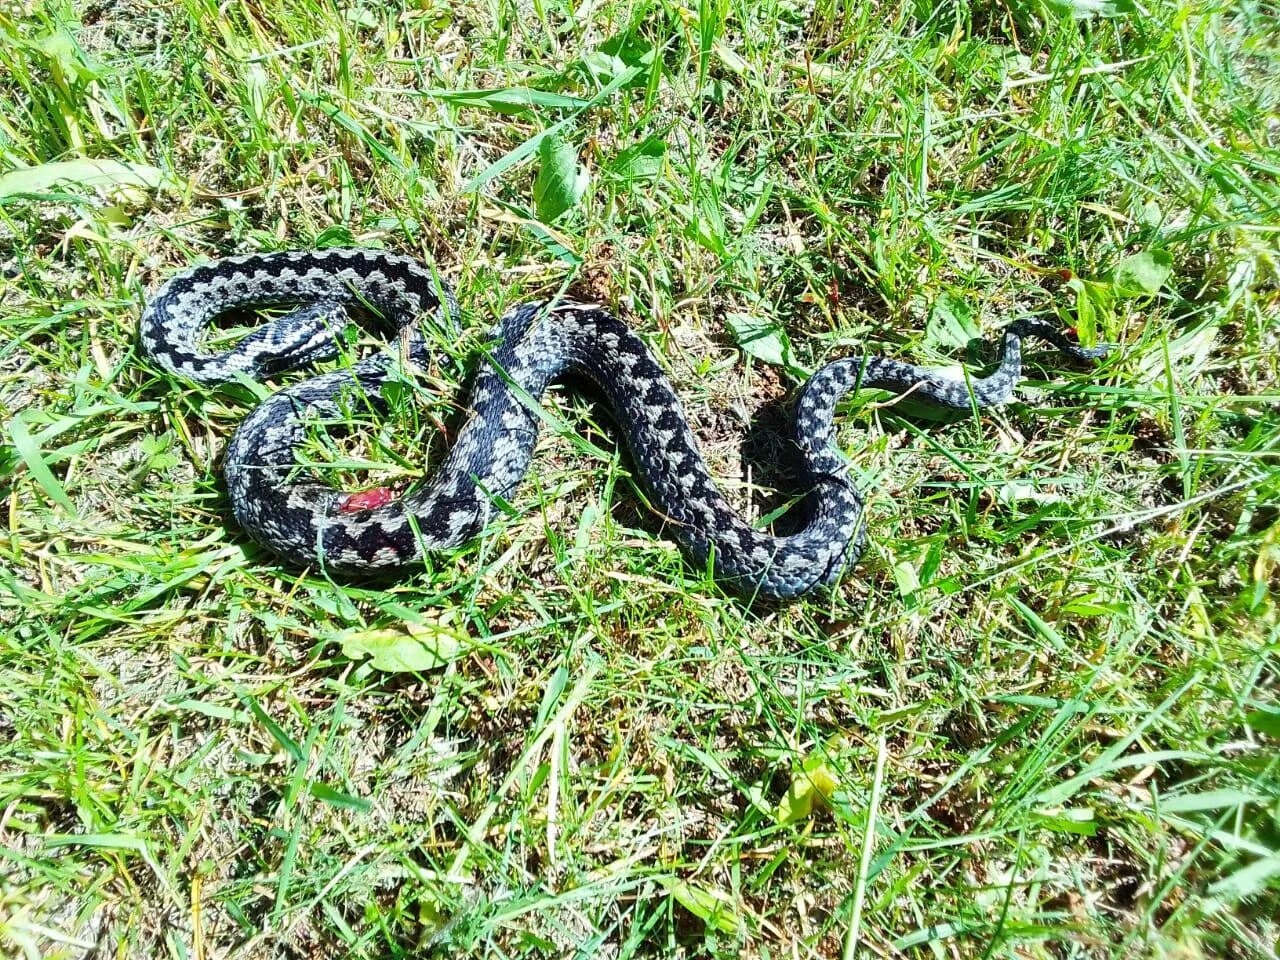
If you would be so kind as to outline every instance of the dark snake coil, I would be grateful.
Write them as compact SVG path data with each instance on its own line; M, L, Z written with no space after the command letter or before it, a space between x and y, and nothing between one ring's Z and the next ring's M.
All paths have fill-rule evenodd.
M350 575L415 564L428 551L459 547L478 535L526 474L538 432L537 404L550 383L565 374L580 374L595 385L613 415L655 508L693 562L748 595L790 599L831 583L860 555L865 542L862 500L833 441L835 405L854 388L883 388L961 411L1006 403L1021 375L1021 338L1043 337L1072 358L1097 359L1108 347L1082 348L1042 321L1020 320L1005 328L1003 361L989 377L965 381L880 357L849 357L823 366L803 387L795 408L795 440L801 455L810 506L807 523L795 534L774 537L743 522L718 492L666 374L640 337L599 306L562 301L522 303L502 316L472 389L469 415L447 457L428 485L385 504L294 478L306 419L340 416L342 399L354 390L375 399L396 376L394 358L383 352L278 391L250 413L230 441L223 468L237 521L259 542L293 563ZM452 292L429 267L412 258L372 249L327 249L231 257L196 267L168 280L148 302L139 326L143 349L161 368L198 384L224 383L242 375L257 379L334 356L351 308L377 313L400 333L408 359L421 364L429 358L420 320L427 316L448 328L457 323L458 308ZM213 319L230 311L282 305L297 309L256 329L227 352L209 354L197 342Z

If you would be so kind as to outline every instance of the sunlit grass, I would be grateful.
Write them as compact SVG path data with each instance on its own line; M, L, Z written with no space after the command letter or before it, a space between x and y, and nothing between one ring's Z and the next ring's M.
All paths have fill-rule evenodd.
M0 15L0 461L7 529L0 566L0 943L6 956L92 957L727 956L1270 956L1275 952L1280 833L1275 587L1280 545L1275 247L1280 228L1280 86L1273 4L1105 6L1119 17L1072 19L1037 4L548 3L516 4L48 3ZM506 515L475 543L390 586L353 586L284 568L237 530L218 478L223 445L257 398L250 388L197 389L161 375L138 358L133 335L144 293L185 263L229 253L355 242L430 257L459 293L464 329L382 424L356 410L346 438L309 448L343 484L414 479L464 405L468 363L497 313L523 298L563 291L608 302L644 335L670 371L725 492L755 516L784 506L768 405L794 391L798 371L864 348L927 364L979 363L969 344L1032 312L1122 346L1096 370L1037 354L1015 404L949 422L878 395L859 397L842 416L841 439L868 500L871 548L832 593L780 608L746 605L684 562L636 486L604 413L569 390L555 394L532 473ZM551 223L550 163L563 163L569 209ZM1151 293L1125 284L1139 269L1156 270ZM766 336L740 343L747 320Z

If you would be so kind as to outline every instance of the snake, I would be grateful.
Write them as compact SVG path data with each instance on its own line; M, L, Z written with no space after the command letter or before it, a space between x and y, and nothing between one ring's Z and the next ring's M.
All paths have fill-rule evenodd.
M272 392L239 423L225 451L223 471L233 516L248 535L290 564L354 578L421 567L428 553L456 549L477 538L503 510L528 470L544 413L538 405L550 384L570 376L586 380L603 399L658 516L692 563L736 591L755 597L788 601L832 585L858 560L866 544L864 501L835 438L835 408L852 390L878 388L958 411L981 411L1009 401L1021 377L1023 340L1038 336L1071 358L1097 360L1110 346L1083 346L1051 322L1026 316L1005 326L1000 364L986 377L952 376L882 356L848 356L822 365L803 385L794 404L794 437L804 505L803 522L783 536L759 529L739 515L718 489L668 375L643 338L602 305L557 298L520 303L503 312L482 350L463 421L443 461L424 484L398 494L383 488L347 493L318 482L299 468L298 451L310 420L342 417L355 396L385 406L387 384L403 380L402 363L422 367L431 361L429 330L457 331L461 312L455 295L433 266L411 256L379 249L355 247L256 253L204 262L166 279L147 300L138 325L141 350L159 369L199 386L262 380L338 356L350 321L373 322L400 350L380 350ZM212 323L225 314L271 308L282 310L225 351L203 347Z

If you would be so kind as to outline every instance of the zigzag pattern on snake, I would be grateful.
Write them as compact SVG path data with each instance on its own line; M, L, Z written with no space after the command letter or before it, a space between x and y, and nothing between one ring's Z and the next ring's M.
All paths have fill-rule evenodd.
M349 575L412 565L426 552L457 547L476 537L496 514L495 501L509 499L528 468L540 420L535 406L551 382L568 373L581 374L599 388L657 510L694 564L712 564L717 577L749 595L786 599L832 584L864 549L863 504L833 439L835 405L854 388L883 388L958 410L989 408L1009 400L1021 374L1021 340L1031 334L1046 339L1068 356L1084 359L1101 357L1108 347L1082 348L1041 320L1019 320L1005 328L1002 363L988 377L963 380L881 357L848 357L823 366L805 383L795 407L795 432L808 487L808 520L796 533L780 537L754 528L737 515L717 489L668 378L642 339L599 305L560 301L523 303L502 316L471 390L470 415L430 484L382 504L298 478L295 454L308 419L340 415L342 398L354 388L375 399L395 376L395 359L384 352L279 390L251 412L238 428L226 452L224 471L234 514L253 538L291 562ZM351 308L374 312L400 333L408 359L421 364L428 356L421 321L455 325L459 312L454 296L431 268L409 257L372 249L325 249L230 257L193 268L168 280L149 301L140 320L141 347L161 368L193 382L214 385L244 375L257 379L334 356ZM213 319L229 311L292 304L297 309L263 325L226 352L208 353L198 340Z

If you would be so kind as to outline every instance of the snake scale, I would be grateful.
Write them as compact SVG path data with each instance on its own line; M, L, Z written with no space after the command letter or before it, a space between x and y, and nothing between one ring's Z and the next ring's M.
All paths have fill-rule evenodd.
M526 474L539 427L538 401L554 379L578 373L594 384L610 409L655 508L692 561L745 594L786 600L830 584L860 555L865 542L862 499L833 440L836 403L854 388L882 388L962 411L1006 403L1021 376L1021 342L1037 335L1075 359L1100 358L1108 348L1080 346L1043 321L1021 319L1004 328L1004 354L998 368L986 378L958 379L881 357L849 357L824 365L805 383L795 406L795 434L808 492L807 523L786 537L755 529L737 515L717 489L669 380L645 342L599 305L560 301L522 303L502 315L473 383L468 416L448 455L427 485L401 496L344 493L298 477L296 454L308 419L341 416L343 399L355 390L375 400L396 376L396 361L387 351L368 356L347 367L304 380L273 393L241 422L226 451L224 471L234 516L253 538L294 564L355 575L420 563L425 552L461 546L479 534ZM337 355L349 312L375 315L399 335L408 359L419 364L429 359L423 320L454 326L459 308L450 289L431 268L414 258L374 249L336 248L234 256L194 267L169 279L152 295L141 316L140 339L145 353L164 370L198 384L218 384L243 376L258 379ZM228 351L202 350L200 339L213 320L227 312L288 305L295 309L258 327Z

